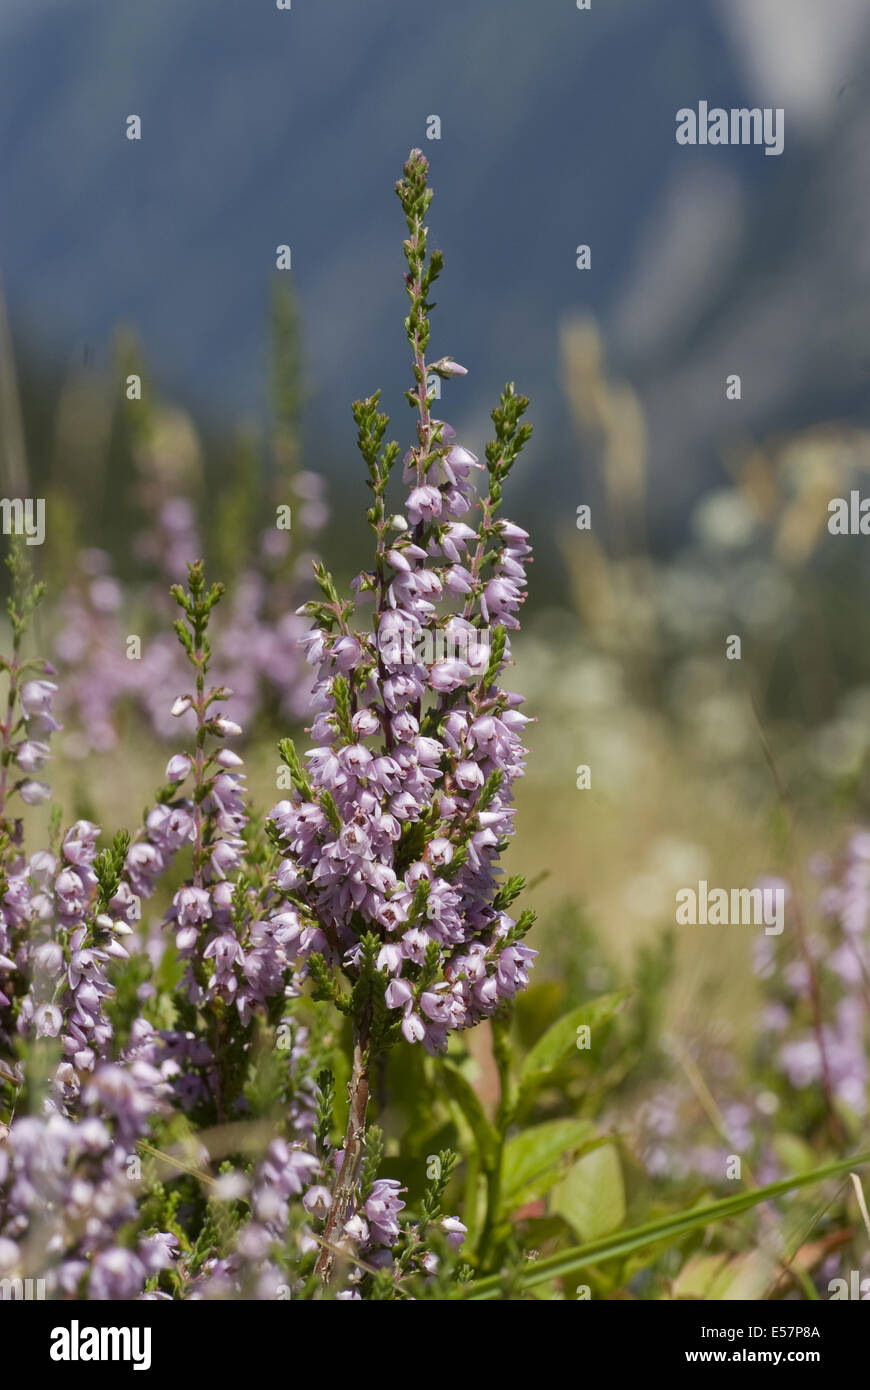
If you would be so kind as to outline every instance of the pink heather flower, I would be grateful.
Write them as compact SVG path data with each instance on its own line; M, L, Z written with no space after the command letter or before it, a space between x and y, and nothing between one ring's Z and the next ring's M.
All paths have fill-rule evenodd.
M175 754L168 761L165 774L168 782L175 783L183 781L188 775L192 766L191 758L185 754Z
M177 891L173 899L173 906L180 926L201 924L212 916L211 898L206 890L190 886L185 886Z
M17 746L15 750L15 760L20 768L28 774L39 770L51 755L47 744L37 741L25 741Z
M221 748L215 755L214 761L220 766L225 769L234 770L243 766L243 759L233 751L227 748Z
M19 700L23 716L27 720L37 717L45 718L50 716L52 703L58 689L55 683L43 680L31 680L23 684L19 693Z
M24 802L29 805L38 805L48 800L51 794L51 788L44 782L31 780L22 784L19 788L19 794Z
M343 1230L345 1235L350 1239L360 1243L368 1243L370 1236L370 1232L368 1224L361 1215L356 1214L345 1223Z
M374 712L368 709L364 709L357 712L353 717L351 722L354 733L361 737L371 736L380 730L380 722Z
M332 1195L329 1189L322 1185L314 1185L307 1190L302 1199L302 1205L309 1214L320 1219L326 1216L332 1204Z
M423 1040L426 1033L425 1027L418 1015L413 1013L408 1013L403 1020L401 1027L402 1033L406 1040L410 1043L418 1042Z
M454 659L436 663L432 668L429 677L431 687L436 691L444 693L450 693L460 688L468 683L471 675L471 669L467 663Z
M442 505L442 499L439 491L435 486L425 485L412 490L407 500L407 510L410 521L415 525L423 521L429 522L441 515Z
M63 1017L59 1008L53 1004L44 1004L37 1009L35 1016L36 1034L37 1038L48 1037L57 1037L60 1032L63 1022Z
M377 1179L365 1204L365 1215L369 1223L371 1239L374 1243L386 1246L394 1246L399 1234L398 1213L407 1205L399 1198L399 1193L405 1191L396 1179Z
M400 979L391 981L386 990L385 996L388 1009L409 1007L413 1000L413 989L409 981Z
M460 788L465 791L470 791L483 785L485 778L482 770L478 764L466 759L457 765L455 772L455 781Z
M460 1248L464 1241L467 1234L467 1226L457 1217L446 1216L441 1219L440 1224L447 1236L448 1244L453 1248Z
M89 821L81 820L73 825L64 837L63 848L64 859L77 866L89 865L93 860L96 853L96 844L99 833L99 827Z

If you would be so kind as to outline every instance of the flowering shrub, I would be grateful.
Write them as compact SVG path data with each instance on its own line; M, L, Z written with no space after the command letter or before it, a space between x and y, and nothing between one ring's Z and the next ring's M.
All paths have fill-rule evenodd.
M322 564L313 571L321 595L271 623L257 575L244 570L231 597L193 560L176 576L193 543L194 517L178 497L160 498L152 548L172 579L178 658L155 640L141 696L156 731L181 730L155 798L138 825L101 842L101 828L81 814L67 829L44 776L63 707L80 725L81 751L115 744L114 705L132 691L118 673L120 595L100 556L86 555L87 596L70 598L59 654L74 689L65 701L53 664L24 652L28 626L43 596L19 547L11 549L6 711L0 723L0 1277L4 1289L40 1280L50 1297L99 1299L414 1299L564 1297L582 1271L581 1296L679 1296L710 1225L759 1207L760 1290L779 1290L800 1243L771 1237L769 1204L868 1161L840 1153L859 1138L866 1086L858 1002L866 987L867 841L856 839L845 878L826 891L827 914L846 934L832 957L817 934L797 933L800 959L784 961L757 1066L775 1071L756 1110L728 1091L734 1071L710 1072L722 1111L690 1057L684 1069L721 1141L752 1154L760 1181L705 1205L695 1184L717 1181L722 1148L698 1141L677 1113L685 1093L665 1084L657 994L667 974L666 951L613 971L591 963L586 976L618 985L601 997L588 992L554 1023L527 987L535 952L524 943L535 914L514 907L526 884L501 867L514 824L512 793L525 764L523 699L504 687L531 554L527 534L500 514L506 480L529 435L525 398L505 387L482 462L434 412L435 382L466 375L450 355L428 360L430 295L443 261L428 245L428 162L413 150L396 189L404 214L415 442L403 454L374 395L352 408L368 483L373 562L344 597ZM309 747L281 738L280 800L266 812L252 804L238 747L266 674L288 714L305 694ZM624 1228L644 1164L672 1204L644 1225ZM790 1134L770 1133L781 1093L815 1087ZM803 1230L804 1209L793 1199L788 1230ZM638 1089L654 1086L653 1103L637 1109ZM637 1111L640 1133L633 1141L625 1110ZM822 962L837 990L821 993Z
M309 1295L328 1287L340 1298L402 1289L409 1277L435 1278L441 1256L462 1245L465 1225L440 1205L456 1157L442 1151L414 1220L402 1220L404 1186L380 1173L382 1134L367 1127L371 1067L399 1043L443 1052L449 1035L492 1015L526 983L534 953L521 943L533 914L509 915L523 880L502 880L497 862L512 832L511 786L523 769L521 698L500 687L524 590L528 537L499 515L504 482L530 431L521 419L528 403L509 386L493 416L496 432L483 465L432 412L431 372L445 379L465 373L450 357L427 363L429 292L441 268L441 253L426 250L427 163L414 151L397 188L409 229L405 246L417 440L404 457L405 506L390 513L386 493L399 455L375 396L353 407L369 479L375 568L357 577L354 601L341 599L328 572L316 568L323 598L304 607L311 624L302 644L317 675L311 697L313 747L301 757L289 738L281 743L289 794L266 818L250 814L227 685L213 683L210 626L224 589L206 584L201 561L171 591L181 613L174 626L190 672L170 711L191 730L188 750L171 755L154 805L133 837L122 831L98 853L99 827L81 819L64 833L53 811L48 849L28 850L11 803L46 801L51 789L33 776L48 758L57 689L49 663L21 658L22 638L43 590L31 586L21 552L13 551L8 705L3 729L0 1035L7 1120L0 1149L0 1272L39 1271L53 1292L99 1298ZM341 1043L323 1015L348 1019L351 1062L345 1137L336 1138L336 1080L329 1063ZM449 642L452 655L425 662L414 644L424 635ZM151 1141L187 1136L191 1163L172 1159ZM202 1181L195 1201L164 1176L167 1165ZM228 1129L226 1157L217 1175L204 1170L216 1156L205 1138ZM260 1157L248 1162L251 1123L268 1116ZM175 887L165 912L146 921L142 904ZM85 692L78 703L109 717Z

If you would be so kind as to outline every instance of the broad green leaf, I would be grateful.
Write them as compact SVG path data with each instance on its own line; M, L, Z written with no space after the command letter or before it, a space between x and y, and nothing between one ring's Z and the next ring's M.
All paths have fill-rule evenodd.
M481 1103L470 1084L461 1073L447 1062L442 1062L438 1071L438 1075L447 1093L460 1109L472 1132L481 1154L485 1167L489 1168L496 1162L499 1143L498 1135L486 1116Z
M591 1121L562 1119L548 1122L529 1128L507 1142L503 1152L502 1195L505 1214L544 1195L564 1174L567 1167L580 1150L597 1141L595 1127Z
M578 1158L567 1174L551 1191L549 1203L550 1210L563 1217L583 1240L594 1240L618 1229L625 1219L625 1195L621 1165L616 1147L611 1143L596 1148Z
M777 1275L777 1263L761 1250L752 1250L732 1257L726 1251L718 1254L696 1255L688 1260L673 1284L671 1293L675 1299L688 1299L710 1301L760 1300Z
M812 1168L815 1157L809 1144L798 1136L780 1132L773 1136L772 1146L776 1157L783 1166L794 1172L803 1172Z
M563 979L539 980L517 995L514 1006L514 1020L517 1036L525 1053L544 1033L551 1022L563 1013L565 1005L566 986Z
M538 1286L532 1291L532 1296L542 1301L560 1301L565 1299L565 1295L555 1282Z
M628 996L629 991L619 991L588 1001L572 1010L556 1021L535 1044L523 1061L519 1079L519 1099L524 1102L544 1083L553 1071L576 1048L578 1028L586 1025L593 1031L610 1021Z
M713 1281L705 1297L707 1301L759 1301L776 1278L778 1265L772 1257L761 1249L742 1252L732 1259Z
M764 1202L833 1178L845 1178L850 1171L870 1164L870 1153L858 1155L715 1202L660 1218L641 1226L555 1254L524 1268L516 1276L519 1287L530 1288L558 1277L571 1277L583 1269L692 1232L705 1229L710 1224L739 1215ZM499 1299L501 1291L500 1276L490 1276L464 1285L457 1296L477 1300Z
M705 1300L716 1278L729 1263L728 1251L714 1254L697 1254L690 1257L686 1262L671 1286L671 1294L673 1299Z

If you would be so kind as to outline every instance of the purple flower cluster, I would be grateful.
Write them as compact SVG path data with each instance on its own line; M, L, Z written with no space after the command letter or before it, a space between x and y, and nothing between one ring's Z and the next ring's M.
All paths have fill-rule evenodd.
M33 890L29 899L30 927L18 965L29 964L30 987L22 999L16 1027L23 1036L59 1037L64 1059L56 1070L55 1085L67 1100L78 1094L82 1076L93 1071L98 1061L107 1058L113 1031L103 1005L112 989L105 970L110 959L127 959L128 951L122 940L132 933L128 923L107 913L91 915L98 885L92 868L99 828L88 821L79 821L64 835L59 862L45 850L32 856L22 877Z
M305 639L308 659L317 669L311 749L290 798L277 804L271 815L284 851L277 886L307 911L310 924L300 938L300 954L315 952L355 969L362 931L372 928L382 939L377 969L387 971L386 1006L401 1011L403 1036L435 1052L445 1049L448 1030L469 1027L525 986L534 952L515 940L516 921L499 904L498 861L513 829L512 787L524 766L522 697L500 689L497 676L510 658L509 634L524 596L529 537L521 528L492 517L492 499L485 497L477 530L463 521L477 500L473 478L482 467L444 422L430 421L437 463L426 471L413 452L405 458L405 480L410 487L404 512L391 516L378 570L357 576L357 595L374 601L374 617L367 629L357 627L346 607L322 605L322 618Z
M170 494L155 502L152 526L137 537L134 550L155 577L142 587L135 604L125 604L120 584L111 572L109 554L96 548L81 552L78 569L61 602L54 651L61 677L61 709L68 728L63 749L67 755L81 758L118 747L118 723L125 708L137 709L160 736L171 737L175 730L164 698L166 689L179 689L184 678L183 656L166 623L158 631L141 631L142 613L168 614L165 598L167 583L179 581L202 549L190 500ZM258 566L250 565L239 575L223 619L214 635L214 670L219 681L232 690L227 712L238 722L249 727L260 709L272 703L286 718L298 719L306 712L311 680L298 646L308 624L294 611L310 588L311 556L300 547L289 560L290 532L272 526L257 539ZM294 526L309 536L319 531L326 516L319 476L302 471L294 476L292 490ZM128 638L140 636L141 651L130 645Z
M285 997L301 930L298 915L291 907L268 916L258 911L262 899L268 900L271 891L237 900L237 880L245 849L243 834L248 819L245 805L243 762L223 741L242 732L236 722L214 713L213 703L222 693L214 690L204 697L184 697L174 703L175 714L195 713L198 750L172 756L167 766L167 780L178 792L190 781L192 797L158 805L148 816L144 836L128 853L127 866L132 885L148 896L177 850L185 843L193 845L194 867L193 878L176 890L166 921L174 930L178 956L187 963L184 984L190 1002L198 1005L213 997L234 1004L243 1024L272 999ZM216 751L207 756L200 735L206 732L220 743Z
M755 965L771 996L763 1015L762 1047L793 1088L821 1090L832 1104L841 1105L855 1116L865 1116L868 1108L868 982L870 978L870 833L860 829L851 836L841 863L833 865L825 858L817 858L811 866L821 883L818 904L819 927L799 935L800 949L773 946L774 938L761 939Z
M662 1083L642 1102L634 1106L630 1122L638 1157L651 1177L676 1182L699 1178L716 1185L724 1185L728 1177L730 1156L737 1155L752 1161L752 1174L760 1181L772 1181L781 1175L781 1166L770 1147L773 1094L760 1086L747 1093L738 1076L732 1049L713 1045L709 1039L698 1039L693 1050L699 1053L697 1064L706 1084L716 1101L718 1113L713 1117L683 1079Z
M817 855L809 866L820 887L813 912L806 915L788 883L776 881L789 906L782 935L759 934L754 945L755 970L764 992L753 1058L757 1082L749 1091L739 1075L733 1047L703 1036L695 1041L692 1065L703 1078L708 1097L705 1105L687 1082L667 1082L635 1110L638 1154L652 1176L679 1179L695 1176L722 1182L729 1153L750 1156L757 1181L773 1181L784 1173L774 1140L778 1128L792 1129L796 1113L810 1134L816 1126L839 1135L842 1126L857 1126L868 1111L868 983L870 976L870 833L862 829L853 833L839 863ZM709 1095L714 1097L719 1115L711 1117Z
M121 1237L121 1227L136 1220L138 1191L129 1145L147 1130L152 1111L142 1104L145 1093L120 1066L99 1067L85 1091L78 1121L59 1113L16 1119L0 1146L0 1277L44 1279L46 1296L129 1299L141 1296L147 1280L171 1264L177 1239L167 1232L142 1236L134 1246Z
M334 1199L325 1160L303 1145L275 1139L249 1180L238 1173L225 1174L219 1181L219 1196L226 1199L248 1196L251 1215L239 1231L228 1256L208 1262L191 1295L195 1298L255 1297L259 1299L294 1298L303 1286L301 1278L289 1287L286 1281L286 1247L292 1242L300 1258L319 1250L318 1232L331 1211ZM416 1225L400 1228L399 1215L405 1209L404 1190L396 1179L376 1177L366 1195L349 1203L335 1241L348 1258L350 1270L345 1286L336 1293L337 1300L359 1300L359 1284L365 1272L394 1270L401 1238L415 1242L421 1233ZM449 1246L459 1250L466 1236L466 1227L458 1217L444 1216L437 1222ZM424 1274L434 1273L438 1262L432 1251L421 1249L416 1267ZM341 1149L330 1156L334 1174L339 1171L344 1155Z

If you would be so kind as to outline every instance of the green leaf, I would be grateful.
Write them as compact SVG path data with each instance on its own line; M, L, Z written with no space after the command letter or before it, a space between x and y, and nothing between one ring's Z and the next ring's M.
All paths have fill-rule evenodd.
M282 760L290 770L293 784L304 798L310 801L312 796L312 790L301 763L292 738L286 737L278 741L278 749Z
M496 626L493 633L488 665L482 684L484 690L489 689L495 682L503 660L506 648L506 629L502 626Z
M772 1144L773 1150L781 1165L795 1172L803 1172L812 1168L814 1160L814 1155L809 1144L798 1136L782 1132L773 1135Z
M690 1256L671 1285L671 1297L676 1300L687 1299L702 1301L708 1297L709 1291L717 1280L728 1268L730 1257L726 1250L714 1254L700 1253Z
M563 1251L541 1260L517 1273L517 1284L525 1290L558 1277L569 1277L592 1266L707 1227L712 1223L737 1216L769 1200L832 1178L844 1177L852 1170L870 1164L870 1152L832 1163L704 1206L682 1211L586 1244ZM475 1300L500 1299L502 1279L497 1275L474 1281L462 1287L458 1296Z
M505 1215L544 1195L564 1176L567 1167L580 1151L597 1142L595 1126L591 1120L559 1119L531 1127L506 1143L503 1154L502 1185L502 1201Z
M625 1219L625 1195L621 1165L616 1146L611 1143L598 1147L578 1158L568 1173L551 1191L549 1205L550 1211L562 1216L583 1240L594 1240L618 1229Z
M340 834L343 827L343 823L336 803L332 794L329 790L325 789L321 791L319 799L320 805L329 822L336 834Z
M499 1144L498 1134L487 1118L480 1102L472 1087L462 1074L445 1061L439 1068L438 1075L450 1098L458 1105L472 1132L479 1148L485 1168L492 1168L497 1160Z
M580 1005L556 1021L535 1044L523 1061L519 1079L519 1103L525 1102L543 1085L554 1070L576 1047L578 1028L586 1025L592 1030L601 1027L612 1019L628 996L628 990L605 995Z
M763 1299L766 1291L776 1279L778 1268L777 1262L770 1253L760 1249L742 1252L731 1259L713 1280L704 1296L707 1301L758 1301Z
M715 1254L696 1254L688 1260L673 1283L671 1292L674 1299L709 1301L758 1301L763 1299L766 1291L776 1279L779 1266L773 1256L762 1250L750 1250L732 1257L726 1251Z

